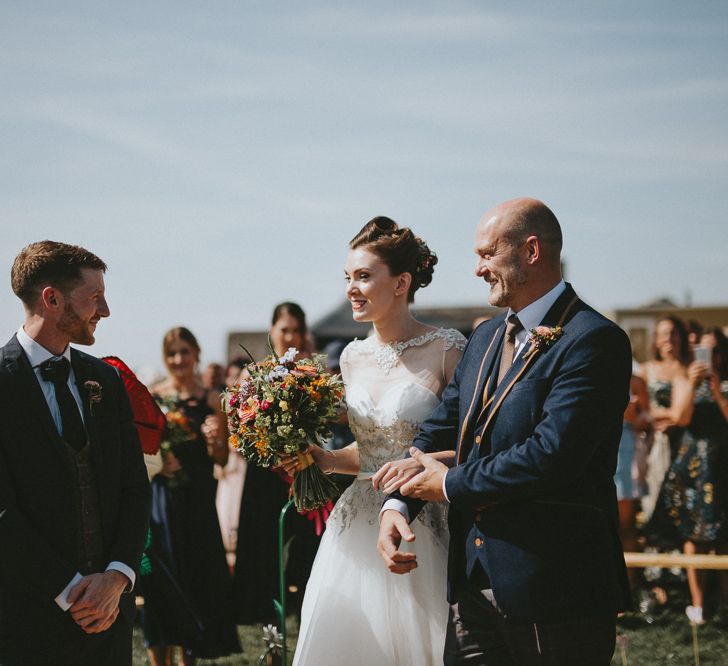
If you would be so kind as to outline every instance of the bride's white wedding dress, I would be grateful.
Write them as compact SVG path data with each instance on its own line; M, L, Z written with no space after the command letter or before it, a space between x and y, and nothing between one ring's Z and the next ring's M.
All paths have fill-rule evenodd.
M448 609L446 598L446 569L448 533L445 504L427 504L412 525L417 540L408 547L417 552L418 568L409 574L398 575L388 572L376 548L383 494L374 490L370 478L385 462L402 458L417 432L419 425L439 403L439 397L459 358L466 341L458 331L437 328L415 339L381 346L373 338L348 344L341 358L350 426L358 444L361 471L355 482L342 495L329 518L309 580L302 609L300 630L293 666L423 666L442 664Z

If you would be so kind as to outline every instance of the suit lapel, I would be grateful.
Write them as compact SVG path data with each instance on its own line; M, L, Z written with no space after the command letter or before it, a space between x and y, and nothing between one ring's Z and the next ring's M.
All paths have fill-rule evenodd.
M6 358L5 362L7 370L16 380L20 388L18 394L21 407L26 413L29 420L36 423L43 431L46 436L42 439L50 444L49 448L65 462L65 455L63 442L59 434L42 390L28 359L15 335L6 346Z
M490 424L505 398L513 387L523 376L542 352L536 349L529 353L531 345L528 341L494 392L492 399L493 405L487 413L484 432ZM565 290L546 314L540 325L550 327L563 326L571 311L579 299L570 284L567 284Z
M503 337L504 326L501 322L489 342L482 359L476 381L468 411L465 418L461 423L461 427L458 439L457 462L459 463L465 455L464 448L464 443L469 441L468 433L473 429L471 428L473 416L479 413L482 407L482 398L485 388L486 383L491 373L496 355L496 350L499 349L498 341Z
M98 452L100 440L98 434L98 424L89 400L89 392L84 384L88 381L94 381L101 384L96 374L93 366L86 357L71 347L71 363L74 372L77 389L82 400L83 407L84 423L92 453L92 457L96 463L98 470L101 459Z

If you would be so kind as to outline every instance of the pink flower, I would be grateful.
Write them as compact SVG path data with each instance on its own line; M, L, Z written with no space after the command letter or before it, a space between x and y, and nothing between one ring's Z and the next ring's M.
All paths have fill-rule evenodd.
M256 405L251 407L240 407L238 410L238 414L239 418L242 423L246 423L251 420L255 418L257 411Z
M552 329L546 326L538 326L532 330L533 333L538 336L547 336L551 335L552 331Z
M266 411L271 407L272 403L272 402L267 400L263 400L260 404L260 408L262 411Z
M239 403L240 401L239 394L235 393L231 393L229 398L228 403L231 408L235 408Z

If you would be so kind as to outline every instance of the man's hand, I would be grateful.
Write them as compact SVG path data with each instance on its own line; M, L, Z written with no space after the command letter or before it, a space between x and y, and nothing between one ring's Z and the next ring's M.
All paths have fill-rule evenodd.
M422 500L438 502L446 499L443 490L443 479L448 469L447 466L425 454L415 447L410 447L410 454L412 458L423 466L423 470L400 488L400 493L404 496Z
M386 463L376 472L372 478L372 483L375 490L381 490L386 494L390 494L395 491L418 474L423 471L422 464L413 458L406 458L401 460L391 461Z
M102 573L91 574L82 578L69 592L68 600L71 604L69 611L74 621L88 634L99 633L108 629L116 619L119 611L118 607L120 596L129 583L129 579L119 571L111 570Z
M379 535L377 546L381 556L390 572L401 574L408 573L417 567L416 555L398 550L402 539L409 543L415 541L415 535L411 530L404 516L396 510L388 509L382 513L381 517Z

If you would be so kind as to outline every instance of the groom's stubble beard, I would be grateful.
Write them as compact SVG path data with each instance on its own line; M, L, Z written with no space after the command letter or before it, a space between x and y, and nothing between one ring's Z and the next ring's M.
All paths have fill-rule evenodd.
M509 267L499 274L492 273L496 280L489 282L490 286L490 291L488 299L490 305L497 307L509 307L512 301L515 287L523 286L527 281L527 274L524 266L520 258L515 264Z
M70 302L66 302L63 311L57 325L58 330L62 332L68 336L71 342L84 345L93 345L95 341L95 337L91 329L91 325L89 321L84 321L74 309Z

